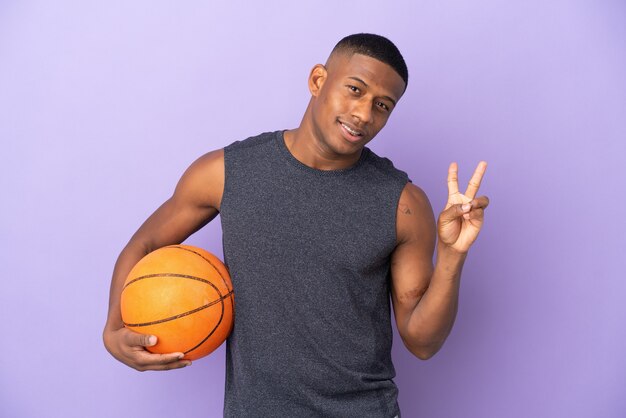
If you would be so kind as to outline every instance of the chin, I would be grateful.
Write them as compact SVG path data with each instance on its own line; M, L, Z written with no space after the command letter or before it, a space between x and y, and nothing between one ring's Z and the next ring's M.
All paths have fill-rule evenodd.
M331 148L334 150L337 155L350 156L360 153L363 149L365 145L364 143L351 143L342 138L339 138L339 144Z

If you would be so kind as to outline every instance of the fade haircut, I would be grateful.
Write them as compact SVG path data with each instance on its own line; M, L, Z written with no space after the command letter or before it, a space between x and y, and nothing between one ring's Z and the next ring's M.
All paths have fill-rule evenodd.
M380 35L364 33L360 33L347 36L340 40L332 50L331 55L338 53L345 53L349 55L356 54L362 54L376 59L392 67L403 80L405 83L405 90L408 83L408 70L406 64L402 55L396 46L388 39Z

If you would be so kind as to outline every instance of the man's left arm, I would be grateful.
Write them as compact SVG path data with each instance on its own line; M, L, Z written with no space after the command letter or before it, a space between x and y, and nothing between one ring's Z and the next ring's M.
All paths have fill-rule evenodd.
M436 224L431 206L424 192L409 182L405 187L399 201L396 225L398 243L391 258L392 298L397 327L406 347L420 359L429 359L441 348L452 328L457 312L461 272L468 250L477 237L483 223L484 210L489 202L486 196L475 197L486 168L486 163L480 162L465 193L458 192L457 163L451 163L448 174L448 201ZM435 245L437 245L437 257L434 267L432 261Z

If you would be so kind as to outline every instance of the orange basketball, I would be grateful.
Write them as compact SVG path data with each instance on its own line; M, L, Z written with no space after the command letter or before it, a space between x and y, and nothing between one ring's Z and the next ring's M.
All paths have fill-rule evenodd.
M232 330L234 315L234 295L229 274L223 263L215 256L200 248L187 245L174 245L161 248L148 254L136 264L127 277L121 296L121 314L125 326L139 333L154 335L158 338L157 345L146 348L153 353L185 352L185 359L194 360L209 354L222 344Z

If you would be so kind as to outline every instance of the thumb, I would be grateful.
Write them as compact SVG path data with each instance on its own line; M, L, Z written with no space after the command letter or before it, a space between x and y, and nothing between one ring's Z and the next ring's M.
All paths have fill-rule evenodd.
M446 223L457 220L459 218L464 217L464 215L469 215L470 209L471 211L472 206L471 202L461 204L455 204L451 206L447 209L442 212L440 216L440 220L442 223Z
M134 332L130 332L128 340L130 346L140 346L147 347L154 346L157 342L157 337L153 335L142 334Z

